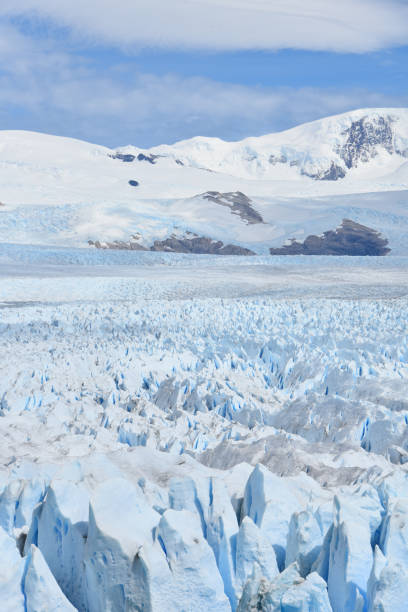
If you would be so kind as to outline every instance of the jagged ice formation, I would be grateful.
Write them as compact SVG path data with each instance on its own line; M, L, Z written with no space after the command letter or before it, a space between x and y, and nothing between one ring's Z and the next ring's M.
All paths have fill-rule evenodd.
M65 288L72 286L71 297L61 292L58 278L41 266L32 277L3 278L3 296L12 290L28 302L16 305L8 297L0 310L1 351L0 406L0 609L7 611L72 610L231 611L405 611L407 598L408 548L407 524L408 508L408 407L405 382L408 374L407 297L388 297L381 287L382 268L377 268L377 298L364 289L356 300L347 295L353 285L344 286L342 297L319 298L319 287L302 297L290 267L286 269L286 296L254 286L248 296L248 279L261 272L270 283L266 265L239 266L242 285L238 297L220 297L213 270L196 259L212 295L193 287L183 300L173 288L165 298L172 271L180 283L187 273L180 264L162 265L163 277L153 280L158 263L145 269L152 277L150 291L162 296L154 300L141 281L123 278L101 285L108 278L85 276L89 298L78 300L74 288L80 281L80 267L66 266ZM47 303L33 301L33 286L42 287L43 275L49 273ZM128 285L140 292L128 299ZM333 282L346 272L331 271ZM367 273L376 262L365 264ZM304 268L306 277L314 268Z

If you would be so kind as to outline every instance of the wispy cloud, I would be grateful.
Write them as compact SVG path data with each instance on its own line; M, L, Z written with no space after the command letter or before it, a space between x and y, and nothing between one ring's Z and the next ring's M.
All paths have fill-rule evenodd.
M258 87L223 83L199 77L184 77L174 74L160 76L135 72L133 64L107 67L103 70L88 57L63 51L55 40L34 38L23 34L10 24L0 26L0 128L33 129L81 138L113 146L131 143L146 147L198 135L217 136L228 139L238 139L286 128L302 122L364 106L400 106L408 104L408 100L360 89L345 90L341 92L324 88Z
M69 28L78 34L99 41L103 41L123 46L134 45L222 50L253 49L282 49L286 48L357 52L370 51L406 43L408 34L408 6L404 0L344 0L337 2L321 0L214 0L123 0L116 2L109 0L36 0L2 0L0 14L44 18Z

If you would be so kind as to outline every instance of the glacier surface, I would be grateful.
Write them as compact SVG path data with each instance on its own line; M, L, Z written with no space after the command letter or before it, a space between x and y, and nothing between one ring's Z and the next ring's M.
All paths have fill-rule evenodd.
M0 608L6 611L169 611L403 612L407 609L408 547L408 340L407 262L405 258L260 258L241 259L141 253L137 254L1 245L0 310Z

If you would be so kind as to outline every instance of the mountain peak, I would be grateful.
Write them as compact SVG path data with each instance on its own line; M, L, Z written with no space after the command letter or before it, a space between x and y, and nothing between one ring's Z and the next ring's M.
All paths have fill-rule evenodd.
M197 137L170 145L162 145L151 150L155 153L177 158L187 165L195 167L204 167L210 170L250 178L260 178L273 179L282 169L287 177L294 179L298 174L317 180L337 180L345 178L349 171L369 162L376 158L380 161L388 156L395 155L401 158L408 158L408 109L404 108L360 109L314 121L280 132L257 137L250 137L240 141L229 142L214 138Z

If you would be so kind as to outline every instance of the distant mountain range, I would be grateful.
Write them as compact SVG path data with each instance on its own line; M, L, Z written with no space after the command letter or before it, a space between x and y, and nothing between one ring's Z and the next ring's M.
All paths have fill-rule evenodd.
M361 166L374 161L373 165L382 167L387 172L408 163L408 109L364 109L308 123L280 133L247 139L237 142L226 142L216 138L195 138L177 143L171 146L161 146L151 149L156 162L159 155L166 155L192 167L203 167L216 172L223 172L235 176L278 180L289 177L305 176L317 180L337 181L351 174L358 176L358 170ZM133 147L126 147L123 151L130 152Z
M235 142L199 137L147 150L128 145L114 150L72 139L21 131L0 131L0 241L8 242L222 254L254 254L327 253L327 236L338 243L329 247L338 254L408 254L408 109L363 109L302 125L287 131ZM350 231L349 221L363 229ZM346 227L347 239L342 237Z

